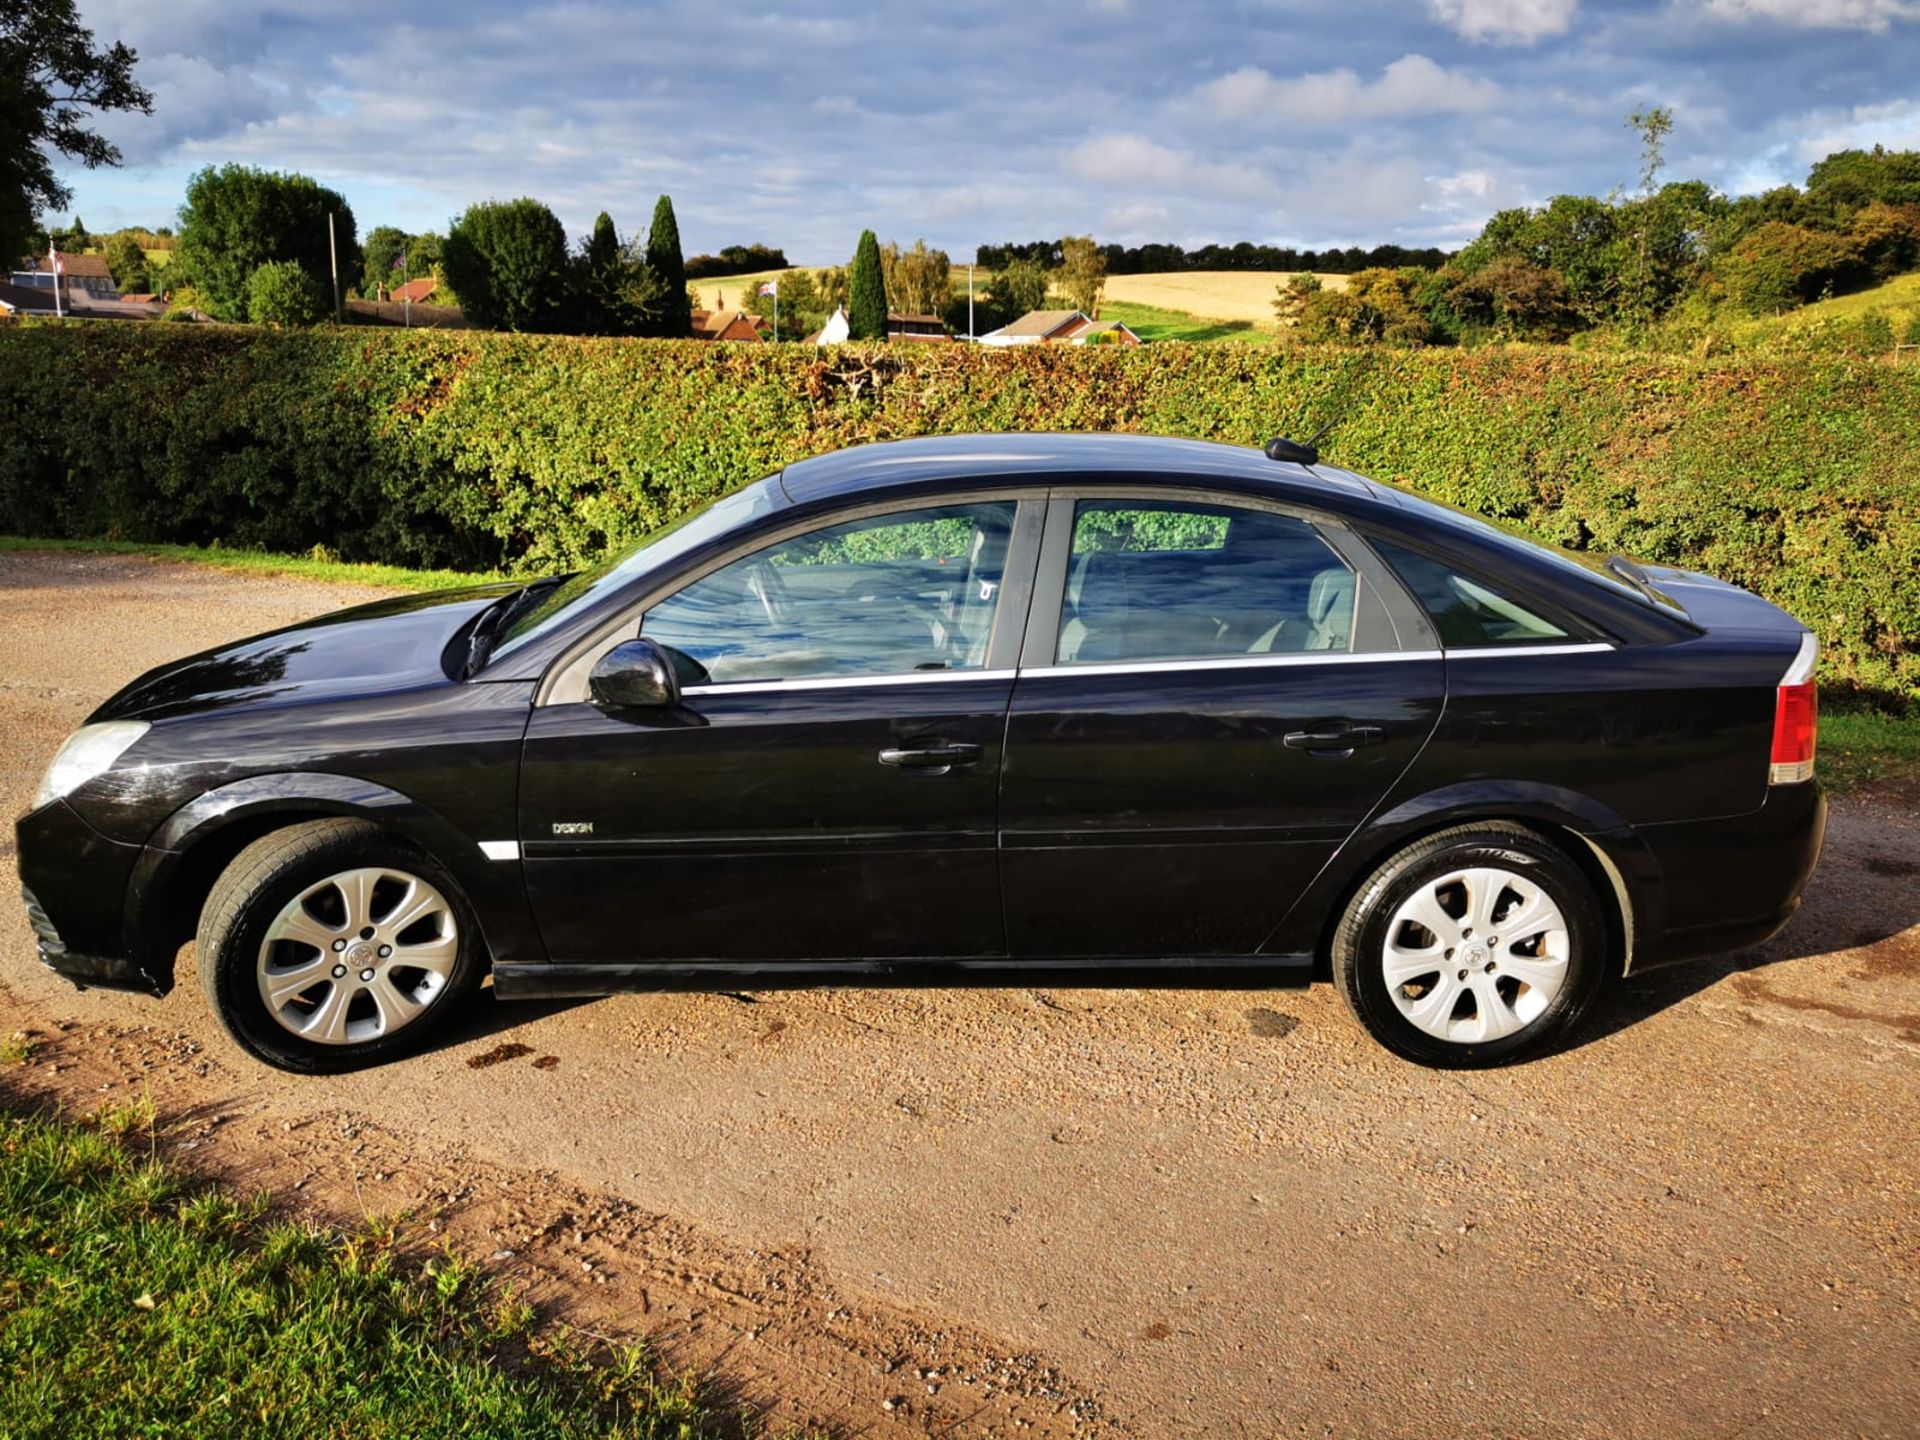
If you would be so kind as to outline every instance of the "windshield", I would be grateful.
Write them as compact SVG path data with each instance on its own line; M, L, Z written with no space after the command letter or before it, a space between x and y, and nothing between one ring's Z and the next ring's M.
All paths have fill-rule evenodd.
M499 659L542 637L576 611L650 571L661 568L734 529L774 510L784 500L776 475L756 483L659 530L594 567L568 577L513 622L489 657Z

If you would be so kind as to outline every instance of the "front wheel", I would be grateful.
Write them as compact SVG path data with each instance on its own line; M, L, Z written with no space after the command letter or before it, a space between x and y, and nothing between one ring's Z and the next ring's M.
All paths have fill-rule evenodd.
M1340 922L1333 945L1333 975L1356 1018L1389 1050L1423 1064L1466 1068L1502 1064L1535 1055L1575 1029L1598 994L1605 969L1607 933L1591 885L1566 853L1522 826L1488 822L1449 829L1412 844L1385 862L1361 886Z
M206 994L231 1037L251 1054L281 1069L308 1073L337 1073L383 1062L418 1048L440 1030L481 981L477 926L451 877L430 857L367 822L343 819L299 824L263 837L242 851L217 881L201 915L196 960Z

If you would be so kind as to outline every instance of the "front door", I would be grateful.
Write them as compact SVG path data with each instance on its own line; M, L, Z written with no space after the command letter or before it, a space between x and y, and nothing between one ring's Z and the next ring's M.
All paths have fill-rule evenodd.
M1013 957L1254 955L1291 904L1415 756L1437 720L1443 697L1443 661L1425 633L1402 638L1377 587L1307 519L1260 507L1114 496L1055 500L1023 663L1009 718L1002 804L1003 883Z
M681 662L684 702L676 711L607 711L583 702L538 708L526 739L521 785L521 843L533 906L553 963L982 958L1006 953L994 840L1005 719L1034 543L1014 544L1019 501L990 499L826 522L737 558L651 605L638 624Z

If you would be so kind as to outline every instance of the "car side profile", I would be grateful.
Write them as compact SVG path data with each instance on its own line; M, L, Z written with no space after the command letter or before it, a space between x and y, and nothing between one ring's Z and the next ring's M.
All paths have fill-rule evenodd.
M583 574L363 605L157 668L106 701L61 749L18 833L17 857L42 961L78 984L166 994L186 940L217 1014L238 1044L273 1066L320 1073L385 1061L427 1042L489 974L500 998L838 983L1288 986L1329 976L1373 1036L1412 1061L1464 1067L1514 1061L1565 1040L1611 978L1768 937L1791 917L1819 856L1826 806L1814 774L1816 642L1800 622L1752 594L1700 574L1615 560L1590 566L1274 441L1263 450L1133 435L958 436L872 445L791 465Z

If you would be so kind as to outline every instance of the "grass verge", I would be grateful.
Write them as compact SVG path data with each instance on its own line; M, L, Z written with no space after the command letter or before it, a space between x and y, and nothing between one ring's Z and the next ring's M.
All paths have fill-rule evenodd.
M406 1254L398 1224L372 1222L354 1233L334 1233L271 1218L265 1197L242 1199L189 1181L151 1158L151 1105L103 1111L86 1123L0 1113L0 1435L19 1436L110 1435L436 1437L612 1437L616 1440L693 1440L743 1432L744 1423L708 1408L690 1382L660 1380L641 1350L594 1341L540 1318L508 1290L448 1251L423 1262Z
M0 554L25 551L125 555L202 564L254 573L418 591L449 589L506 578L500 575L440 570L419 570L387 565L342 562L323 555L287 555L251 550L170 544L91 540L53 539L0 535Z
M1873 710L1841 709L1825 706L1819 720L1817 770L1828 791L1843 794L1862 785L1884 780L1920 779L1920 715L1898 716Z

